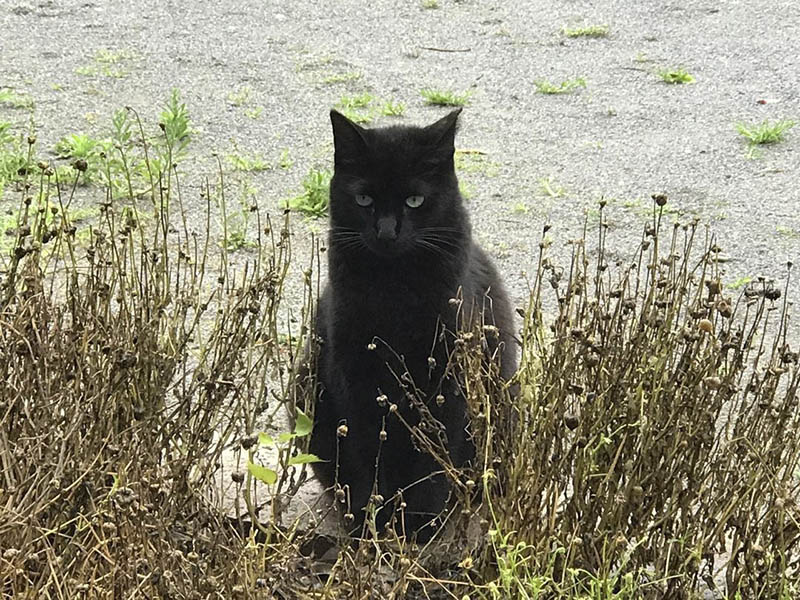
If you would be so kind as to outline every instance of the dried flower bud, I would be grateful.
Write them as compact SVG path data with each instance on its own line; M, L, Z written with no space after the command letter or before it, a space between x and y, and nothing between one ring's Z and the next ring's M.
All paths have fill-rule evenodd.
M638 502L643 498L644 492L642 486L638 485L634 485L631 489L631 498L633 501Z
M13 548L8 548L2 552L2 557L3 559L10 562L16 558L20 553L19 549Z
M337 427L337 436L341 438L343 438L347 437L349 429L348 428L347 424L342 424Z
M570 430L574 430L578 427L579 423L579 418L574 414L570 413L566 413L563 418L565 424Z
M708 333L713 333L713 323L708 319L701 319L698 323L698 329L703 332Z

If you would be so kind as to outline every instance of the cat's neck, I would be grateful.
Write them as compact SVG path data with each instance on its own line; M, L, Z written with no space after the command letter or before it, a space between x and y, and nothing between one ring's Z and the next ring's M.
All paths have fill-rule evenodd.
M412 290L425 291L427 295L435 289L448 290L457 287L467 263L470 241L466 238L459 247L451 248L446 255L429 251L412 252L407 255L382 257L362 248L354 249L332 244L328 251L329 277L334 289L368 292L373 293L385 289L394 289L402 287Z

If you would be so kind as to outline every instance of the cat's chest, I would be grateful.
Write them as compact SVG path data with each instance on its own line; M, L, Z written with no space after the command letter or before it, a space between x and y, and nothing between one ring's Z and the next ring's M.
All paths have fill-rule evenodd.
M400 283L387 290L373 289L368 292L354 290L339 294L336 310L335 331L336 337L349 339L357 343L369 343L376 337L399 351L407 351L419 344L432 342L437 329L437 323L447 319L443 307L447 306L447 298L443 292L437 294L430 290L422 292Z

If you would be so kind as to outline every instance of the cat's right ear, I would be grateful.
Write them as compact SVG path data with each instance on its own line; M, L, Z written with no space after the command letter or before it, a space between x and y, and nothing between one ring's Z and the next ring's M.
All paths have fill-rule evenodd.
M364 136L364 129L359 126L348 119L336 110L331 110L330 115L333 130L334 142L334 164L337 166L346 166L356 164L362 161L367 149L366 142Z

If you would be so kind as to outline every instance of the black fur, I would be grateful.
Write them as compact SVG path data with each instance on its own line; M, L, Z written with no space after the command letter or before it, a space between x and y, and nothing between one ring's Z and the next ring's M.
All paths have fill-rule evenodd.
M462 466L474 456L464 402L454 378L443 373L457 328L457 307L450 301L461 293L464 307L482 306L485 323L494 323L500 331L503 375L508 379L516 365L512 312L500 279L488 256L472 241L470 222L459 193L453 160L458 110L425 128L397 126L365 130L333 110L331 114L335 145L335 171L330 188L329 282L319 302L316 330L321 341L317 377L319 384L310 450L326 461L313 466L318 479L328 488L342 487L346 492L354 519L351 530L357 534L363 522L365 505L374 493L387 501L376 519L381 527L403 497L406 532L420 530L445 507L450 488L439 464L428 454L417 449L399 415L412 425L420 424L420 411L429 413L444 427L450 459L455 466ZM409 196L423 196L423 204L413 209L405 203ZM356 202L356 194L372 197L372 205L364 208ZM347 436L336 435L340 425L346 425ZM388 411L395 403L398 415ZM379 439L383 427L387 439ZM387 396L385 404L375 398Z

